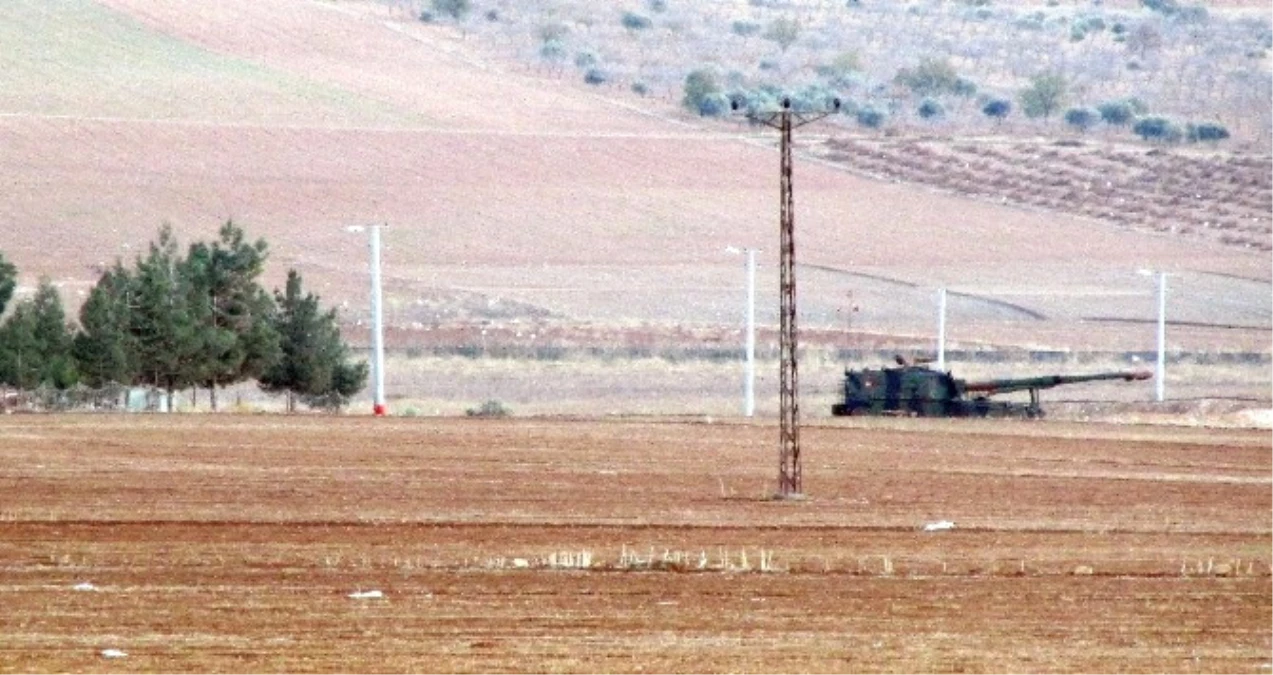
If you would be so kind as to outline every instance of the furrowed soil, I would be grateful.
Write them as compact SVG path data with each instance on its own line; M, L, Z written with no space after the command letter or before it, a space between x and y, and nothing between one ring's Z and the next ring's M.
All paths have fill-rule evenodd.
M1268 672L1271 644L1271 460L1267 432L1054 423L834 419L801 427L805 499L773 501L777 428L772 422L675 418L372 419L367 417L10 415L0 421L0 672L350 671L581 672L612 671L897 671Z

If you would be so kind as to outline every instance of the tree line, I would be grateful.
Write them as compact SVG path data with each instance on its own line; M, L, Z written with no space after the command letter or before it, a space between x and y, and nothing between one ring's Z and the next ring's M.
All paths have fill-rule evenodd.
M364 362L353 362L339 332L335 309L322 310L319 297L304 291L300 274L290 269L284 289L269 293L257 282L269 255L266 240L248 241L242 228L227 220L212 243L194 242L183 253L170 227L164 225L144 255L139 255L130 269L119 260L99 277L79 310L78 323L69 321L55 285L43 278L33 296L15 303L0 327L0 385L24 391L50 389L61 394L75 388L145 387L166 394L169 411L176 391L207 389L212 410L218 409L217 389L254 379L265 392L286 394L288 412L294 411L298 402L317 408L338 409L365 386L369 366ZM17 269L0 254L0 317L15 294Z

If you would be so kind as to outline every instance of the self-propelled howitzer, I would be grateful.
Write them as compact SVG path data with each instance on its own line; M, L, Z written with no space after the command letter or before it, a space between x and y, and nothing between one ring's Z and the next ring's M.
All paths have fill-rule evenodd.
M953 377L950 373L907 362L899 357L899 366L876 369L846 370L842 401L832 406L832 415L900 415L946 417L1041 417L1043 412L1039 404L1039 391L1062 385L1103 380L1143 380L1151 377L1147 371L1108 372L1075 376L1051 375L1038 377L969 381ZM990 399L994 395L1028 390L1030 397L1029 404Z

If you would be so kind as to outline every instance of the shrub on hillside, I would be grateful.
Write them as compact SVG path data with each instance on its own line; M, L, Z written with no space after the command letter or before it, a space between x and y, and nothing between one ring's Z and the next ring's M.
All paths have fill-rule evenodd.
M982 108L982 113L998 122L1005 118L1010 114L1012 106L1010 101L1000 98L992 98L986 102Z
M539 52L540 57L547 61L558 62L563 61L566 56L566 47L560 40L552 39L544 42L541 46Z
M915 68L903 68L898 70L894 78L895 83L908 87L915 95L922 96L940 95L946 93L955 93L959 86L960 79L952 64L946 59L924 58Z
M683 89L683 98L682 103L684 107L699 114L704 115L703 109L704 101L713 95L721 93L721 86L715 73L708 69L699 69L691 72L686 76Z
M455 20L461 20L467 17L472 8L470 0L432 0L432 9L439 15L448 16Z
M621 21L622 26L630 31L635 31L644 30L652 27L653 23L648 17L629 11L625 11L622 16Z
M1133 126L1133 132L1144 140L1167 143L1179 142L1183 135L1180 127L1167 118L1159 116L1152 116L1139 119Z
M800 23L796 20L783 17L771 22L764 34L765 38L778 44L781 50L785 52L789 48L798 40L801 30Z
M929 120L936 119L942 117L945 111L941 103L933 99L926 99L917 107L917 112L922 119Z
M1187 137L1190 142L1217 142L1221 140L1228 139L1230 135L1226 127L1218 123L1210 122L1206 122L1196 124L1190 123L1187 128Z
M1067 83L1064 77L1057 73L1042 73L1032 78L1030 86L1019 93L1019 101L1026 116L1032 118L1042 117L1047 119L1054 113L1058 112L1064 104L1067 88Z
M466 416L470 417L487 418L502 418L511 415L511 410L504 406L500 401L492 399L486 401L476 408L470 408L465 411Z
M608 81L609 77L602 69L595 67L588 69L584 76L585 83L592 85L598 85L603 84Z
M1084 107L1075 107L1066 111L1064 118L1067 125L1079 131L1086 131L1096 124L1100 117L1099 112L1090 108Z
M1097 106L1097 110L1100 117L1105 123L1115 126L1122 126L1130 123L1135 114L1131 105L1126 101L1118 100L1120 101L1109 101L1102 103Z
M758 34L761 29L760 24L748 21L737 20L732 22L731 27L731 31L735 34L742 37L749 37Z
M868 128L877 129L884 124L886 117L884 113L873 106L868 104L858 109L855 115L856 122L860 125Z

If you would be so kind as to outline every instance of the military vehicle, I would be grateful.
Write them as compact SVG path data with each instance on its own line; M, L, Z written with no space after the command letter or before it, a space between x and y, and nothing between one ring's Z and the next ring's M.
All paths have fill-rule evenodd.
M1146 380L1152 375L1144 371L1108 372L1076 376L1054 375L1024 378L971 381L955 378L950 373L928 367L929 360L910 362L898 355L897 366L874 369L845 370L843 401L832 406L832 414L837 416L870 415L920 416L931 417L1011 417L1034 418L1044 415L1039 403L1038 391L1062 385L1103 380ZM1030 403L990 400L990 396L1023 391L1029 391Z

